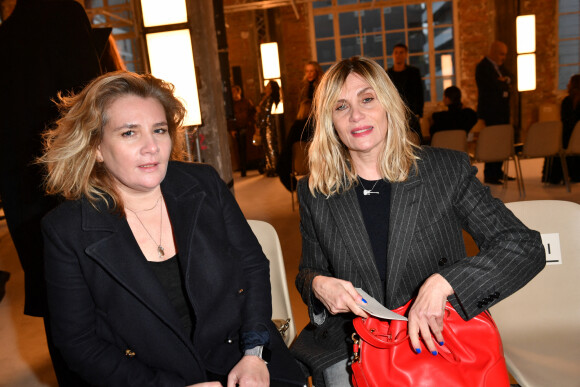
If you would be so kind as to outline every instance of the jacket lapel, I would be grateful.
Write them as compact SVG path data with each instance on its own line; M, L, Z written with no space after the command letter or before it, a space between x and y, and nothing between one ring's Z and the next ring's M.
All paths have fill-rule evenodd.
M380 285L381 283L370 241L364 222L356 194L355 189L349 189L341 194L331 196L328 200L331 214L334 219L349 254L357 266L359 274L362 277L363 283L369 284L370 288L364 290L380 302L383 302L383 292Z
M191 269L189 265L192 261L192 254L194 254L194 241L195 231L197 227L199 213L207 194L197 180L175 168L169 168L166 177L161 186L168 212L171 221L177 249L184 274L189 273Z
M103 205L97 212L87 201L83 200L83 229L87 231L105 231L111 234L86 248L87 254L98 263L122 286L130 292L173 330L190 350L194 352L191 340L183 330L179 317L166 296L164 290L152 271L147 266L147 262L140 249L125 218L112 214ZM180 172L169 168L165 179L161 186L171 221L182 268L185 274L189 268L182 265L190 261L184 256L185 252L191 252L191 243L196 224L197 216L205 192L196 193L197 182L187 175L174 176Z
M397 183L392 183L389 234L389 243L387 257L387 279L386 300L385 305L391 305L396 298L398 286L402 278L402 275L406 267L412 240L417 221L420 205L422 198L422 182L420 177L412 170L409 177L405 182Z

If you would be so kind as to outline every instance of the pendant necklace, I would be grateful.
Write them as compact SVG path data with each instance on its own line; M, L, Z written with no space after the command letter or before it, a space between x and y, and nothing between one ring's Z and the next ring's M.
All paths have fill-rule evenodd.
M373 191L373 190L377 184L381 179L377 180L369 191L364 186L360 177L359 175L358 178L358 179L360 183L363 188L363 194L364 196L368 196L371 194L379 194L379 192L377 191Z
M157 247L158 257L163 259L164 255L164 249L162 245L162 221L163 217L162 212L163 207L161 204L160 209L160 239L158 244L145 226L137 214L137 212L132 210L127 207L124 207L133 213L148 235ZM154 206L148 209L142 210L138 212L150 211L155 208L159 203L162 198L162 194Z

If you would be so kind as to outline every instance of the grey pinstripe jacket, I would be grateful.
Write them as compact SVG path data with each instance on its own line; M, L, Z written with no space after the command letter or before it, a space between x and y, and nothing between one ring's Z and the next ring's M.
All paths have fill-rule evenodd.
M471 166L466 154L437 148L424 147L419 154L418 168L405 182L392 183L386 289L382 289L371 246L354 189L327 198L320 194L313 197L309 190L306 177L299 182L298 193L300 204L302 243L302 255L296 285L309 309L311 323L303 330L292 349L295 356L309 367L317 387L322 385L321 370L349 356L352 346L348 341L352 331L352 314L332 315L325 310L321 319L314 320L313 306L316 301L311 286L313 278L318 275L331 276L352 282L355 287L360 287L390 309L399 307L415 296L425 279L436 272L444 276L456 293L448 299L463 318L470 319L525 285L545 266L545 256L539 233L528 229L476 178L477 169ZM472 236L480 249L478 255L467 258L462 233L463 228Z

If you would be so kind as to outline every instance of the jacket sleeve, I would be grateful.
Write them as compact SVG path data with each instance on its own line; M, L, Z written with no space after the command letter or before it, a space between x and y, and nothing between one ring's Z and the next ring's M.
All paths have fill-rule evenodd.
M45 217L42 223L48 301L54 342L61 352L68 366L88 382L94 385L113 386L185 386L185 381L177 375L158 369L151 368L135 358L129 358L115 345L100 338L96 331L104 328L99 325L98 312L78 261L84 258L83 252L76 251L71 237L70 228L54 225Z
M226 228L225 232L230 243L237 252L242 264L245 287L246 300L241 333L243 347L245 348L248 341L260 340L265 341L257 344L266 344L269 336L267 326L271 322L272 308L269 262L265 256L260 245L231 192L215 170L211 168L213 182L220 201L224 222Z
M314 203L315 199L310 192L308 186L308 178L306 177L299 181L297 190L300 207L300 229L302 237L302 254L298 274L295 281L295 285L300 293L303 300L307 306L310 320L314 325L322 325L328 316L328 313L322 304L315 296L312 290L312 282L314 278L319 275L328 276L334 276L329 265L328 261L321 248L315 233L315 228L313 222L313 215L312 211L316 211Z
M462 226L474 239L480 250L475 257L466 257L443 269L440 274L444 276L454 289L455 295L467 318L473 317L520 289L545 267L545 254L539 232L527 229L499 199L492 197L489 191L476 177L477 169L470 165L466 155L455 161L460 165L459 177L452 198L454 211Z

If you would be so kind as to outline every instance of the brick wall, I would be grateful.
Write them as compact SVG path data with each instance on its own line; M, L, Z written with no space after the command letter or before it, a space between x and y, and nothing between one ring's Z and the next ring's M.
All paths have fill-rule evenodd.
M285 132L286 134L294 121L298 110L298 101L305 63L313 59L310 47L309 14L307 4L297 4L299 19L297 19L292 7L288 6L267 10L271 40L278 42L280 59L284 105L284 122ZM259 43L255 31L254 11L226 13L226 19L230 66L241 66L244 79L244 89L246 93L256 104L260 101L261 86ZM223 5L234 4L236 0L225 0Z
M476 109L477 105L477 88L475 80L475 69L477 64L487 52L491 43L495 40L494 28L495 20L495 14L493 4L493 0L459 0L457 3L458 24L457 28L458 44L458 66L460 70L460 75L457 82L462 91L463 101L466 106Z

